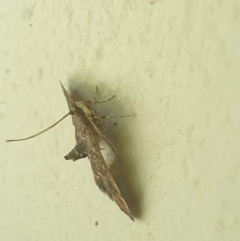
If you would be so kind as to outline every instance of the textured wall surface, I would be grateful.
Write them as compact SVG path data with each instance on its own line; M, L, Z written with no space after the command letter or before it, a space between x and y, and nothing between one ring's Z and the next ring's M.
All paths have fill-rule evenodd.
M128 1L98 0L34 1L0 0L0 151L0 240L13 241L49 240L53 241L80 240L144 240L185 241L240 240L240 67L240 1L233 1L166 1L162 0ZM67 113L68 108L58 81L63 82L67 89L89 99L93 98L95 85L99 87L101 99L107 99L116 93L117 99L96 108L106 114L113 115L137 113L136 117L107 120L106 136L117 152L122 164L116 161L110 149L104 144L103 152L107 162L111 163L111 171L136 219L133 223L108 197L100 192L94 182L89 160L83 159L76 162L65 161L64 157L75 144L74 131L70 117L48 132L32 140L6 144L5 139L26 137L39 131L50 125Z

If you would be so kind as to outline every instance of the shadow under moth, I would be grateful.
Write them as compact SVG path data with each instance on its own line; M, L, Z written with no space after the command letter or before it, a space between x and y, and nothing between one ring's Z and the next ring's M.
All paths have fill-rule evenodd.
M111 174L103 156L100 147L99 143L102 138L110 145L104 137L103 138L104 123L103 119L108 117L106 116L101 116L97 111L93 109L93 105L97 103L103 103L111 100L114 96L110 99L105 101L100 102L96 100L96 95L93 101L83 100L76 102L71 98L69 94L64 87L60 81L69 109L69 113L67 114L54 124L46 129L32 136L26 138L14 140L7 140L7 142L16 141L20 141L29 139L41 134L56 125L66 117L71 114L73 123L75 127L75 131L76 145L65 157L66 160L71 160L75 161L82 158L88 157L90 161L95 181L100 190L109 196L112 200L116 202L120 209L126 214L134 221L133 216L118 187Z

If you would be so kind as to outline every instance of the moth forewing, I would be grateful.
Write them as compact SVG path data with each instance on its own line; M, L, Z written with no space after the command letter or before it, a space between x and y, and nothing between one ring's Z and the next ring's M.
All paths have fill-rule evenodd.
M95 181L100 190L104 192L106 194L114 201L115 201L122 211L126 214L134 221L133 215L132 214L127 204L122 196L120 191L110 172L108 167L102 154L98 143L97 142L97 141L91 133L89 133L89 138L87 138L88 145L87 145L89 160L90 158L91 165L93 172Z

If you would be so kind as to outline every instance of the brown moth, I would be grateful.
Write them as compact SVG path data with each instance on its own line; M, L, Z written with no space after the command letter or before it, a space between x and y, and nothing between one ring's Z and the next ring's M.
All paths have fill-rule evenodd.
M103 118L108 118L100 115L97 111L92 108L95 103L103 103L107 101L101 102L96 101L96 96L93 101L84 100L76 102L72 100L69 94L61 83L61 86L65 96L70 112L53 125L37 134L27 138L15 140L9 140L6 142L24 140L32 138L48 130L57 124L67 116L71 114L72 116L73 125L75 126L75 131L76 145L65 157L66 160L73 159L71 160L75 161L82 158L88 157L90 161L95 181L100 190L109 196L112 200L116 202L120 209L126 214L134 221L133 216L127 204L122 196L120 191L109 170L101 151L99 143L101 139L107 140L103 137L102 133L104 129L104 123ZM108 101L115 97L114 95L111 99L107 100Z

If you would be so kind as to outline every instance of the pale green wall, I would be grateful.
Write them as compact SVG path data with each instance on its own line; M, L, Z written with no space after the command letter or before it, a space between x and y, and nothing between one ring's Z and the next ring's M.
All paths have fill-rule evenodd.
M13 241L54 240L58 241L93 240L144 240L185 241L240 240L240 56L240 1L172 1L74 0L32 1L0 0L0 137L0 240ZM136 218L134 223L96 187L88 159L80 160L74 163L65 161L64 157L75 144L73 127L70 118L42 136L25 142L5 143L6 139L24 137L35 133L55 122L69 110L59 84L60 79L68 89L77 89L86 98L92 99L95 86L99 87L101 99L106 99L116 94L117 98L108 104L99 106L104 113L114 115L137 113L137 117L109 120L106 135L120 157L122 165L112 165L112 172ZM105 145L103 152L108 163L114 159L112 152Z

